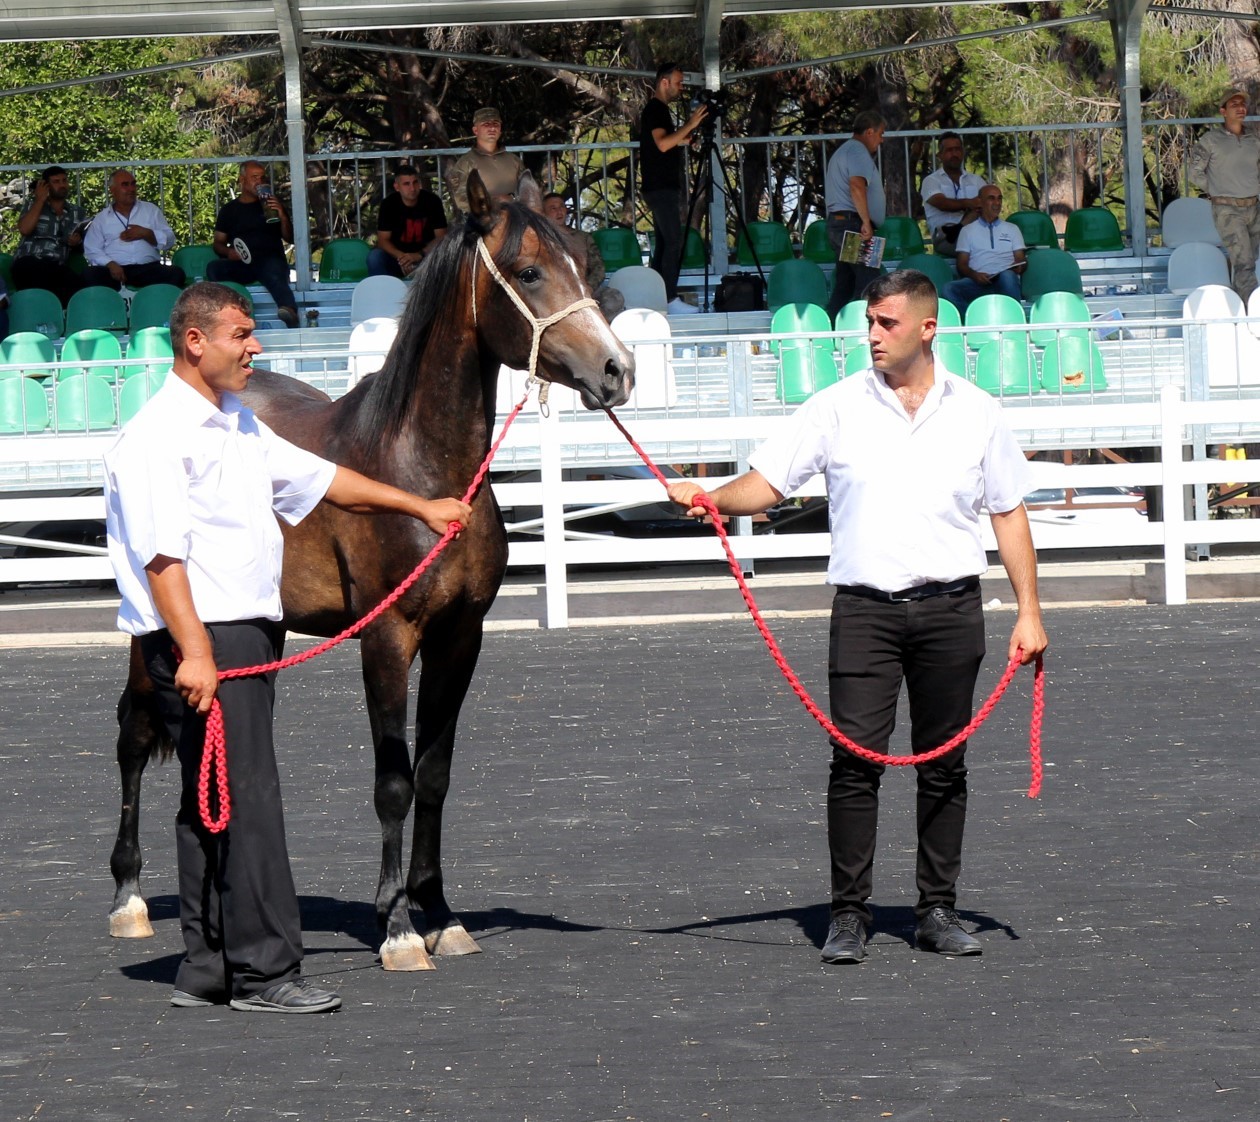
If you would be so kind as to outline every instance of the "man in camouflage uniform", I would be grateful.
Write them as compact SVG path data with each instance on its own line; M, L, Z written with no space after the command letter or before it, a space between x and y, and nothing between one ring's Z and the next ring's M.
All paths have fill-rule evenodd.
M490 194L498 198L514 198L524 167L519 157L506 151L501 145L502 123L499 111L491 106L475 110L472 129L475 141L474 146L457 160L445 175L445 181L453 202L460 213L468 214L467 184L473 170L477 171Z
M1225 92L1220 107L1224 125L1206 132L1191 152L1190 182L1210 198L1214 222L1231 264L1232 286L1245 303L1257 285L1256 264L1260 246L1260 137L1255 130L1244 126L1248 99L1241 90L1231 89Z

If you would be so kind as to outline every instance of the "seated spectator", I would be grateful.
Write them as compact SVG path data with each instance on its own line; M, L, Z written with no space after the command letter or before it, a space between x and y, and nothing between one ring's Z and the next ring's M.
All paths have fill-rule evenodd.
M484 106L474 113L472 129L475 141L474 146L456 161L446 174L445 180L453 201L462 214L468 214L466 184L473 169L477 170L488 191L497 198L514 198L518 182L524 170L523 164L517 156L504 150L501 145L502 122L498 109Z
M585 278L588 288L598 303L605 318L610 320L625 307L624 294L604 284L606 271L602 257L591 234L571 227L567 225L568 212L564 197L552 191L543 197L542 210L580 250L585 260Z
M985 184L984 179L963 169L964 149L960 134L948 131L941 134L938 149L941 167L923 178L921 191L926 219L935 254L953 258L956 254L956 242L962 227L975 219L980 209L978 193Z
M207 265L206 278L212 281L231 281L245 285L256 282L265 287L277 304L277 317L290 328L298 327L296 298L289 283L289 268L283 243L292 241L292 226L287 212L270 188L264 185L266 170L260 162L251 160L241 164L238 182L238 197L224 206L217 216L213 247L219 258Z
M367 265L369 275L390 275L404 279L410 277L425 255L447 232L447 221L440 199L433 193L423 188L417 170L409 165L402 165L395 171L393 179L394 191L382 201L378 217L377 246L369 253Z
M1019 227L1001 219L1002 197L1000 188L994 185L986 185L979 191L980 213L977 220L963 227L957 241L957 269L960 279L947 284L943 294L964 317L970 303L980 296L993 293L1004 294L1018 300L1021 296L1021 275L1026 266L1025 246Z
M174 245L174 235L161 210L153 204L138 200L135 175L127 169L118 169L109 178L111 203L94 217L84 239L84 252L89 266L82 275L82 286L108 286L118 290L124 284L133 289L163 283L182 288L186 279L182 268L161 263L160 257Z
M69 188L68 174L64 168L55 165L47 168L34 188L33 201L17 220L21 239L10 271L16 290L39 288L54 292L65 306L81 285L81 278L67 263L71 252L82 247L87 218L84 208L68 202Z
M9 333L9 316L8 312L9 304L9 299L7 287L2 279L0 279L0 339L6 338Z

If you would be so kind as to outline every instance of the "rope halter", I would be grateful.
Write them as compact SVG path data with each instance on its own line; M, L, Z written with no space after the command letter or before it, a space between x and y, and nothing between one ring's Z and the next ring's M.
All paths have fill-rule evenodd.
M540 383L539 404L545 408L550 380L540 376L536 370L542 335L546 328L565 318L574 312L587 307L598 308L598 302L588 297L577 300L561 310L543 318L537 317L512 287L496 265L482 238L477 241L478 254L493 278L506 293L521 314L531 326L532 336L528 367L529 381ZM474 326L478 326L476 260L474 260L472 283L472 306Z

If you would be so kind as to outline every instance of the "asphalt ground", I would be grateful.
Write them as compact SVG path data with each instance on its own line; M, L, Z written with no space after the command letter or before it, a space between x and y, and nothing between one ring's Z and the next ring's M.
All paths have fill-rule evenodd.
M145 885L157 933L150 941L111 941L106 926L118 795L111 747L123 652L107 647L0 649L6 692L0 782L0 1117L15 1119L581 1120L800 1119L1067 1122L1130 1119L1250 1120L1260 1116L1256 943L1259 757L1256 748L1254 603L1052 609L1044 794L1027 799L1030 674L1024 673L971 746L972 798L960 911L984 943L984 957L953 961L913 950L913 779L902 768L886 776L871 955L861 966L823 967L818 958L828 919L823 799L828 749L743 620L490 633L459 737L444 848L449 897L485 951L420 974L385 974L376 963L372 899L379 857L367 733L353 648L282 674L276 727L291 853L303 908L308 973L343 992L342 1012L296 1018L168 1006L179 949L171 832L177 778L173 766L149 769L144 798ZM825 623L785 617L775 627L809 689L824 692ZM993 611L982 692L998 679L1011 614Z

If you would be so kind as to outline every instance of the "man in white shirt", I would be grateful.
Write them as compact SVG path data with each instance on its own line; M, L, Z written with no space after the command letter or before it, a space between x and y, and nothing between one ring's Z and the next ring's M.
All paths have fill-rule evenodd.
M985 182L982 178L963 169L964 149L961 135L948 130L940 135L938 150L941 167L924 178L921 187L925 216L935 253L950 258L956 256L956 242L962 227L976 219L980 206L978 195Z
M1007 654L1031 662L1047 647L1037 592L1036 559L1022 499L1029 487L1025 460L994 399L936 364L932 351L938 300L930 278L905 269L878 278L866 291L872 367L816 393L795 413L787 430L763 444L750 459L751 469L709 496L724 515L751 515L779 502L819 472L826 477L832 544L827 581L836 586L830 629L829 675L831 720L845 735L864 747L886 754L903 677L908 687L914 754L930 751L967 726L985 643L979 577L988 567L980 533L980 514L986 508L1019 606ZM833 918L821 958L827 963L858 963L866 956L881 767L834 743L827 805ZM964 744L938 760L918 767L917 943L921 948L949 955L979 955L983 945L961 927L955 908L967 794ZM696 517L707 512L695 500L704 490L691 482L671 485L670 497Z
M108 286L117 290L124 284L133 289L160 283L183 287L185 275L181 268L161 263L160 257L174 245L174 235L161 210L153 204L138 200L135 176L129 169L117 169L109 179L111 203L95 216L84 238L84 252L88 265L83 274L83 286Z
M980 214L976 221L964 227L958 237L956 266L960 278L946 285L943 296L955 306L963 318L972 301L983 295L997 293L1019 300L1021 296L1021 276L1026 266L1026 253L1021 231L1014 224L1001 219L1002 197L1000 188L995 185L986 185L980 189Z
M295 525L323 499L345 509L410 513L441 534L453 520L466 524L470 507L456 499L425 500L324 460L279 437L239 401L261 349L245 298L222 285L204 282L183 291L172 312L173 376L129 424L105 456L108 548L122 598L117 626L138 641L181 766L182 792L176 827L181 926L186 948L170 1003L181 1008L223 1005L245 1011L312 1013L337 1009L342 999L300 977L302 946L297 896L287 854L272 731L275 674L219 682L218 668L261 665L278 658L283 539L275 516ZM221 698L229 761L230 821L218 835L201 824L198 778L207 714L216 695Z

